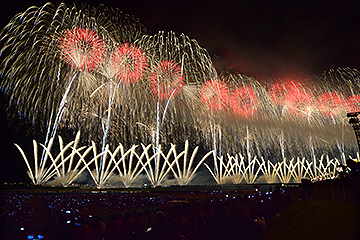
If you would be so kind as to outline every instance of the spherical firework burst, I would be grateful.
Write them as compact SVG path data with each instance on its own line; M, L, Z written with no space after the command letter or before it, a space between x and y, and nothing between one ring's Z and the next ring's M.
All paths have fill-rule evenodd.
M70 65L77 69L85 71L90 72L95 69L103 62L105 53L105 45L103 41L95 32L90 29L84 28L67 29L62 33L59 42L59 50L62 58Z
M181 89L184 84L184 79L180 69L179 65L174 62L164 60L166 61L160 61L152 70L150 74L149 78L151 89L153 93L162 99L168 99L172 96L176 96Z
M113 76L116 80L120 81L125 84L135 83L136 82L145 75L148 67L148 60L143 50L139 48L133 44L125 43L119 45L111 54L109 61L108 68L109 73L110 71L110 78Z
M200 91L200 97L203 103L212 110L218 111L223 109L227 106L229 98L228 88L225 83L219 80L210 80L206 82L205 82Z
M126 128L129 128L130 133L139 132L138 137L147 143L153 142L154 131L160 135L160 142L183 142L189 139L196 143L201 141L201 134L199 126L203 120L201 112L197 109L202 106L198 96L198 91L199 85L209 79L213 79L217 78L217 73L209 55L205 49L200 46L195 40L190 38L183 34L177 36L172 32L165 33L162 31L152 36L146 35L136 41L136 45L144 51L148 57L151 71L148 76L147 81L139 82L138 87L133 91L132 100L126 104L134 104L129 110L130 113L125 121L135 123L134 125L126 124ZM167 72L171 70L172 78L154 78L161 72ZM159 134L157 130L158 123L160 127ZM158 85L155 81L161 80Z
M346 100L340 93L331 91L330 92L326 92L321 95L317 98L318 102L318 108L321 113L326 116L334 118L335 117L342 112L346 111L347 107L347 103Z
M42 130L47 130L50 119L54 119L62 103L65 107L62 116L63 126L81 127L87 132L94 128L94 124L101 124L101 116L99 108L95 106L101 99L102 95L96 95L100 86L109 81L98 70L106 61L107 51L122 42L133 42L147 32L145 27L134 17L126 15L116 9L108 8L102 5L98 7L92 7L84 5L80 8L63 4L56 7L50 3L40 7L32 7L14 17L1 32L1 50L0 73L2 77L1 87L3 92L8 96L11 113L15 116L25 117Z
M231 93L230 98L230 105L231 109L235 114L236 115L242 118L247 119L255 114L258 109L258 96L257 96L255 91L252 87L248 86L249 87L241 87L237 88Z
M312 94L308 91L298 82L290 80L283 82L274 84L270 91L270 95L272 100L275 104L280 110L283 115L285 111L292 115L304 116L309 111L310 107L313 103L313 99Z
M359 112L360 110L360 94L356 94L348 98L347 103L347 112Z

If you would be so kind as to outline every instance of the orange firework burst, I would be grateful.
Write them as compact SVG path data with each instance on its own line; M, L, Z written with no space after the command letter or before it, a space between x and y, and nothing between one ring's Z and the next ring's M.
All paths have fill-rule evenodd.
M59 41L59 47L63 60L69 64L77 69L89 72L93 70L98 68L99 64L103 61L104 57L105 49L105 45L102 39L93 31L89 29L85 28L77 28L73 29L69 29L63 32Z
M258 97L254 89L253 88L248 86L249 87L240 87L236 89L231 93L230 98L230 106L233 112L238 116L247 119L253 115L257 111L258 107Z
M227 105L229 98L228 88L226 84L223 82L219 80L208 80L202 87L200 93L200 97L203 103L207 106L212 110L217 110L217 111L221 110Z
M171 95L175 96L181 89L185 83L183 75L179 66L177 63L170 61L166 60L164 61L160 61L152 70L149 77L150 85L152 91L156 95L162 99L168 99Z
M125 84L134 83L144 76L148 67L148 61L147 57L143 51L139 48L133 44L126 43L121 45L113 51L110 57L109 69L116 80L121 81Z

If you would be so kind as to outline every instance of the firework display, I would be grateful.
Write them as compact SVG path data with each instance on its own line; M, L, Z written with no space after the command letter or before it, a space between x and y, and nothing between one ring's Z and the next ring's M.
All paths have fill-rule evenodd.
M64 61L76 69L89 72L97 68L104 59L105 46L102 39L95 33L89 29L83 28L74 29L70 29L65 31L60 38L58 47Z
M120 44L111 54L108 67L110 74L109 73L110 78L113 78L125 84L135 83L136 82L143 77L146 72L147 67L148 63L147 59L143 51L136 46L128 43Z
M261 157L247 158L240 153L235 155L217 156L215 151L209 151L195 164L195 160L198 150L197 146L193 151L189 160L188 158L189 148L188 140L185 144L184 150L178 153L174 144L167 152L159 145L156 152L151 151L151 145L139 147L135 145L126 150L121 143L113 152L107 145L104 151L98 153L94 142L89 146L78 147L80 131L74 140L64 146L62 138L59 137L60 152L54 157L51 152L54 139L51 139L47 146L40 144L46 152L45 162L40 162L38 158L38 143L34 139L34 166L32 166L21 147L15 144L23 157L28 169L28 175L35 185L41 185L46 184L68 186L78 179L83 173L88 173L96 187L101 188L112 185L110 183L120 184L127 188L134 185L140 186L148 181L154 187L162 185L189 185L203 163L217 184L233 183L237 184L272 183L276 182L287 183L300 183L302 179L310 179L314 181L326 179L332 179L337 177L336 169L342 160L323 155L312 163L303 158L294 158L274 163ZM205 161L211 158L213 157L214 170ZM145 176L146 180L139 180L141 176ZM46 159L50 159L51 163L47 163ZM175 179L170 179L171 175Z
M9 100L9 113L13 116L31 122L33 126L43 132L46 138L41 157L35 156L35 167L33 173L23 150L18 146L28 167L30 176L34 184L45 183L55 176L64 185L70 184L84 172L88 172L97 186L102 187L116 172L126 188L143 173L154 187L162 184L171 172L179 185L188 184L194 177L201 164L212 154L215 161L204 164L218 184L231 179L233 183L254 183L259 175L264 175L268 182L277 178L280 182L298 181L301 177L316 178L319 172L333 176L335 163L344 162L348 155L354 155L356 145L351 128L345 120L347 111L359 111L360 88L358 81L360 74L356 69L342 68L326 72L318 78L298 79L276 79L263 83L243 74L228 72L218 74L207 51L194 40L183 34L178 36L173 32L160 31L152 36L138 20L119 11L101 5L96 8L85 6L80 8L63 4L56 7L49 3L41 7L32 7L14 17L1 32L1 89ZM57 135L64 133L71 139L78 131L82 132L83 148L78 148L79 135L66 146L59 140L60 154L54 158L51 154L53 142ZM195 160L197 145L208 151L205 157ZM186 144L182 154L176 154L176 146ZM328 166L318 167L323 163L324 153L328 156ZM195 149L190 159L186 156L189 148ZM63 154L71 148L72 152L65 159ZM92 150L93 158L88 157Z
M162 61L158 63L150 74L149 79L152 90L154 94L163 99L168 99L174 95L176 96L181 89L184 84L183 77L180 68L176 63L168 61Z
M230 107L233 112L237 115L245 119L247 119L251 117L255 114L256 114L258 106L258 98L255 92L255 90L248 86L249 87L244 87L236 88L232 93L230 97Z
M226 84L222 81L218 80L210 80L206 82L205 82L200 92L200 96L202 101L203 101L204 105L208 106L210 110L219 111L223 109L227 105L228 105L229 96L228 91Z

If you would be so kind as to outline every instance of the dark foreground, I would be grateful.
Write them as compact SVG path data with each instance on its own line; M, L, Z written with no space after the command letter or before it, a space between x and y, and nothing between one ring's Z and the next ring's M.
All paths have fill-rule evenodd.
M83 239L98 240L126 239L130 240L145 239L207 239L211 240L222 239L359 239L360 219L359 215L360 211L356 190L337 181L330 181L320 184L312 184L306 183L299 186L260 186L246 187L242 186L232 187L202 188L135 189L122 191L111 189L100 191L93 189L76 189L12 187L3 188L0 201L1 207L1 239Z

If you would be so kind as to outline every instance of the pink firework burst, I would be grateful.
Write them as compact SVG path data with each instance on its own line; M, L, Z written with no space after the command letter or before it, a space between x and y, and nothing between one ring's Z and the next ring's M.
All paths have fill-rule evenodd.
M281 108L285 108L290 114L295 115L299 115L306 114L310 109L310 107L313 103L313 98L312 94L305 90L301 84L297 82L291 81L293 80L289 80L282 83L275 84L270 90L270 95L272 99L277 106Z
M172 61L165 60L159 62L152 70L149 77L150 85L151 89L154 94L162 99L169 99L171 95L175 96L181 90L185 83L184 78L181 72L181 70L178 64Z
M347 112L359 112L360 110L360 94L356 94L348 98L347 103Z
M206 82L205 82L200 91L200 97L203 103L207 106L212 110L214 110L218 111L223 109L227 104L229 100L229 96L228 89L227 85L223 82L219 80L210 80Z
M147 57L143 51L143 50L139 48L134 44L124 43L114 50L110 57L109 69L116 80L121 81L125 84L135 83L144 76L148 67L148 61Z
M253 88L248 86L249 87L241 87L236 89L231 93L230 98L230 106L233 112L238 116L247 119L252 116L254 115L258 108L258 97L254 89Z
M323 93L322 95L318 97L318 108L322 114L323 113L326 116L330 116L334 117L335 115L340 113L342 111L346 111L348 107L348 105L345 98L339 93L330 91L330 92Z
M61 53L61 57L70 65L77 69L90 72L91 71L98 68L99 64L103 61L104 57L105 49L105 45L102 39L93 31L89 29L85 28L77 28L73 29L68 29L62 33L58 46Z

